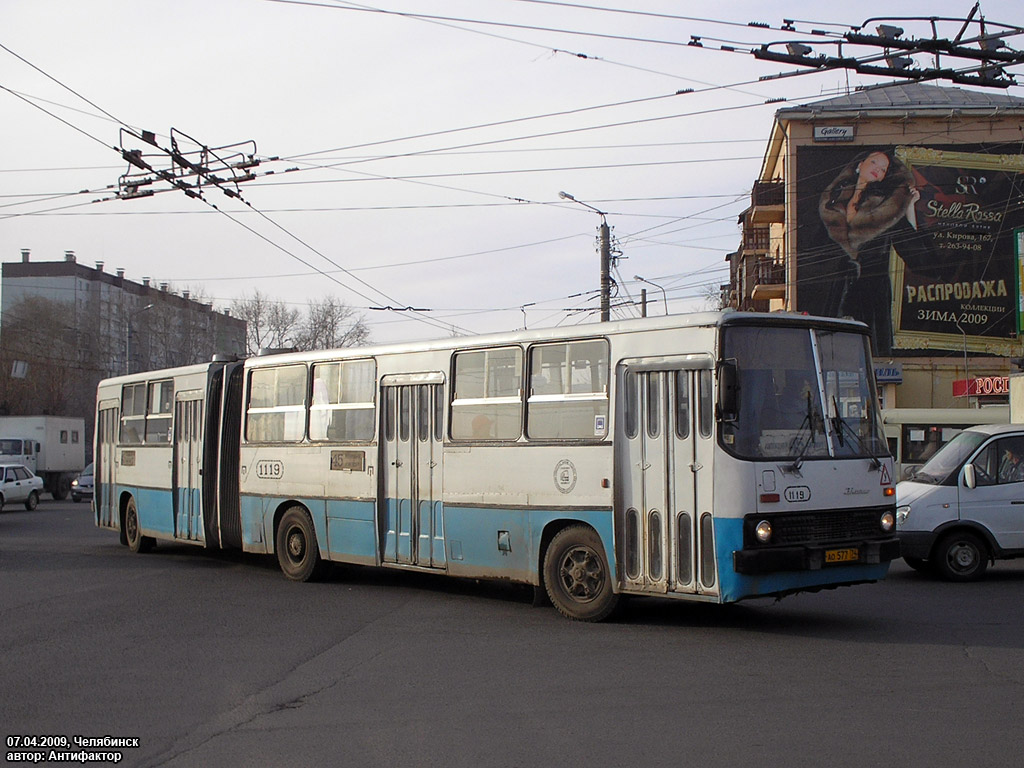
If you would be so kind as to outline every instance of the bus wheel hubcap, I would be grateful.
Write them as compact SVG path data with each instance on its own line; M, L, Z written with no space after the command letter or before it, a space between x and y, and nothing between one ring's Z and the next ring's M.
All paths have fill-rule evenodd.
M304 539L300 531L292 531L288 538L288 550L290 555L295 559L300 559L304 550Z
M566 555L562 565L561 572L562 581L566 591L570 596L578 600L589 600L594 598L600 590L603 582L603 570L599 560L593 552L584 548L576 548L569 551Z

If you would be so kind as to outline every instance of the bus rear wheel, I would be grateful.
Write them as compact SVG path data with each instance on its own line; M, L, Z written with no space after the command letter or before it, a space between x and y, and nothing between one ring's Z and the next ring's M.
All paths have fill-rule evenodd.
M320 557L314 528L308 512L303 507L293 506L285 512L278 527L276 537L276 549L278 561L282 571L288 579L301 582L315 581L323 577L327 567Z
M618 605L619 597L613 590L610 570L601 540L595 531L587 526L577 525L562 529L552 540L545 554L544 563L545 584L549 598L558 611L567 618L580 621L597 622L609 617Z
M153 548L154 543L154 539L142 535L138 517L136 504L134 499L129 499L126 506L124 521L124 529L126 542L130 550L135 553L146 552Z

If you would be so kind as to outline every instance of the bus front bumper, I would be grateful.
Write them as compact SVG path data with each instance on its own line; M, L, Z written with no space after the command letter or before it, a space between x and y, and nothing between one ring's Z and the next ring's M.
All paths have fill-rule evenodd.
M756 575L788 571L799 571L816 570L837 565L878 564L900 558L900 542L897 537L887 539L824 545L806 545L737 550L733 552L733 563L735 572L747 575Z

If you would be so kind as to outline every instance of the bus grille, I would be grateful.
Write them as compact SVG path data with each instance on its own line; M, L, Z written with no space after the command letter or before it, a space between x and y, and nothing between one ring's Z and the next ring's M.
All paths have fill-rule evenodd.
M804 513L789 513L770 515L749 515L746 519L747 544L756 546L753 536L753 529L760 520L768 520L772 526L772 545L809 544L880 537L884 535L880 528L880 516L892 507L879 507L844 510L813 511Z

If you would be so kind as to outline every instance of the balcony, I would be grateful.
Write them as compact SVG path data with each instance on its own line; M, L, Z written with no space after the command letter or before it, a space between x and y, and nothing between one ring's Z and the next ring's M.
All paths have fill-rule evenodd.
M742 234L742 250L745 255L762 254L767 254L770 249L770 228L765 226L744 226Z
M754 285L750 297L755 300L784 299L786 283L785 264L776 262L770 258L758 258L754 266Z
M785 182L780 180L767 181L758 181L754 183L751 197L752 205L750 223L755 224L778 224L784 222L785 208Z

